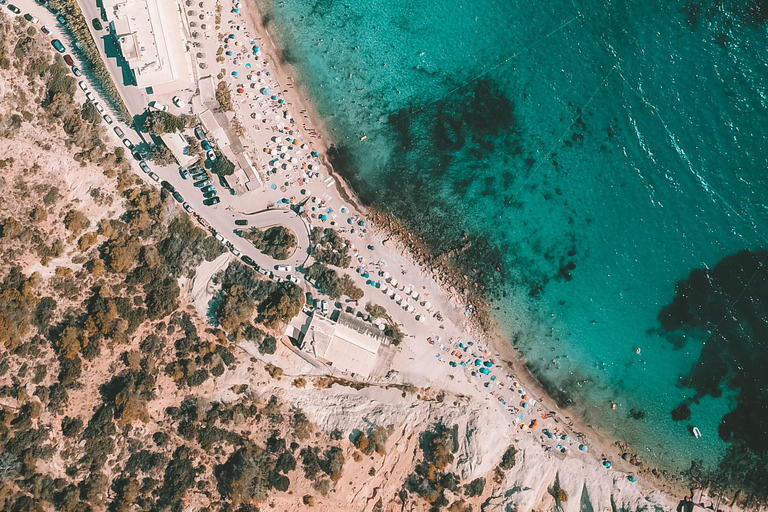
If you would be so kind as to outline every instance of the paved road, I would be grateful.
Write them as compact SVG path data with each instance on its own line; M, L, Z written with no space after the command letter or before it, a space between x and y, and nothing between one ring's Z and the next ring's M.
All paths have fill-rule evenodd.
M285 276L289 272L278 272L274 270L277 265L289 265L295 268L304 264L307 259L307 250L309 246L309 227L296 213L288 209L277 209L254 212L243 212L235 197L222 187L216 185L221 201L218 205L210 207L203 205L203 196L199 189L194 187L191 179L186 180L182 179L177 166L159 167L147 161L150 170L157 174L159 178L172 184L194 210L197 216L202 217L208 226L231 242L234 247L244 255L248 255L260 266L271 270L277 275ZM298 246L292 257L285 261L275 260L263 254L247 241L234 235L233 230L241 228L234 224L234 219L249 219L249 227L264 228L279 224L290 228L297 236ZM52 31L49 39L59 39L66 47L66 54L71 54L79 68L84 69L76 53L72 51L74 40L58 23L53 14L41 5L27 1L19 17L28 12L39 19L38 28L44 25ZM121 140L114 132L114 127L120 127L134 144L140 144L141 136L130 127L117 121L115 113L108 110L115 120L113 125L107 126L106 138L112 140L117 146L122 146ZM89 89L104 107L108 105L98 92L99 84L87 76L79 78L89 84ZM135 171L149 184L156 187L161 186L143 172L136 161L131 160L131 164ZM76 99L85 103L84 94L79 88L76 93ZM3 10L10 16L15 16L2 5ZM56 54L55 50L50 46L51 53ZM121 94L126 90L122 87Z
M101 19L101 10L97 5L96 0L78 0L78 4L86 19L87 25L96 44L102 59L110 73L131 115L140 115L147 108L148 98L143 89L132 85L125 85L123 81L123 74L122 69L118 66L116 57L108 58L105 53L105 39L110 37L107 23L103 22L104 29L97 31L93 26L92 21L95 17Z

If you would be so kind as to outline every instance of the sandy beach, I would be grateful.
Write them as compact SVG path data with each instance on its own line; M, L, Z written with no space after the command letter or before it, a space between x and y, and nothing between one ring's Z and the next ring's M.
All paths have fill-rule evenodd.
M283 198L312 198L312 212L305 216L311 226L333 227L353 241L353 265L346 271L366 293L360 304L370 301L385 307L407 335L392 361L396 381L426 388L443 388L461 396L468 396L491 411L509 439L551 459L565 460L576 459L583 467L602 468L610 462L610 480L616 475L632 480L636 489L660 489L675 494L686 493L681 481L638 463L615 442L590 428L570 410L558 408L529 371L487 309L484 300L463 285L460 272L450 266L450 258L438 264L426 259L425 248L395 220L360 205L349 185L332 168L325 154L332 143L295 70L281 59L280 41L262 25L263 16L252 2L235 9L225 5L220 30L227 49L226 75L239 123L243 125L256 167L266 180L262 189L235 199L242 211L253 211L255 206L282 204ZM258 84L242 85L244 60L249 81L258 77ZM285 148L301 147L294 158ZM280 165L277 156L295 165ZM259 88L272 86L268 94ZM609 403L604 414L612 414ZM256 56L254 68L249 59ZM377 287L368 287L375 279Z

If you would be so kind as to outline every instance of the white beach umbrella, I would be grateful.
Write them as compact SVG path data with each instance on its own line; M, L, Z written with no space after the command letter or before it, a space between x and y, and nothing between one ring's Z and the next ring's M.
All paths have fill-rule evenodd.
M413 299L418 300L420 296L420 295L417 291L413 291L412 296Z
M398 286L398 282L397 279L393 278L392 278L390 282L390 283L393 288L396 288Z
M408 304L406 309L407 309L408 312L414 312L415 310L414 306L410 304Z
M429 301L425 301L422 305L428 310L430 310L432 307L431 303Z
M399 294L395 294L394 299L398 304L400 304L402 300L402 298Z
M388 291L388 286L386 284L382 284L381 286L381 290L384 294L385 293Z

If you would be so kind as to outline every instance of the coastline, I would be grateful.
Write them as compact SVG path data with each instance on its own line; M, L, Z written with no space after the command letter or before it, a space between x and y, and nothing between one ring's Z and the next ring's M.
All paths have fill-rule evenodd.
M278 82L286 86L282 93L291 100L286 102L291 109L299 108L302 129L321 152L321 161L335 179L334 187L343 198L369 219L372 225L371 230L389 246L399 251L425 276L431 276L457 309L462 311L471 305L475 313L456 322L470 337L484 340L508 369L548 410L556 412L558 418L566 422L571 430L583 437L591 449L590 456L599 464L602 459L610 460L615 468L626 473L642 474L648 485L674 496L691 492L683 477L671 476L668 471L650 467L642 463L638 466L630 463L633 455L620 439L610 438L591 427L572 408L559 406L536 375L532 373L525 360L510 343L510 333L506 333L491 315L489 302L479 292L470 288L461 270L452 265L450 255L433 255L422 240L405 227L403 222L387 213L361 203L352 187L342 174L335 170L326 154L333 145L333 141L301 80L298 69L282 58L281 43L277 35L269 31L269 22L264 26L263 0L255 1L243 10L257 32L264 35L262 51L273 64Z

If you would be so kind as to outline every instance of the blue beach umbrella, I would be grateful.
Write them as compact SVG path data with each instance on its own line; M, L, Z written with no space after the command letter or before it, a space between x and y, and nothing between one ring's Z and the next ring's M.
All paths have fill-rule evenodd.
M275 184L273 184L269 187L273 190L276 190L277 189L277 185Z
M260 91L262 94L267 95L270 93L270 89L265 87L266 88L262 88Z
M487 361L483 363L485 367L489 367L489 368L493 366L493 363L489 361Z
M231 73L233 77L237 77L238 76L238 72L236 71L232 71L232 73Z
M611 463L610 461L606 461L603 463L604 467L609 468L611 467Z
M524 409L530 408L529 407L528 403L523 403L522 406L523 410Z
M475 362L475 366L481 366L482 362L480 359L476 359Z
M583 452L587 452L588 451L588 447L587 446L582 444L582 445L579 446L579 450Z
M629 481L634 483L636 480L637 479L633 476L629 476L628 479Z
M235 37L235 36L232 32L229 36L229 39L234 39Z

